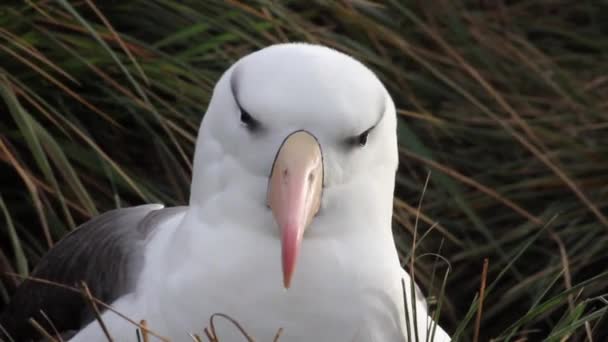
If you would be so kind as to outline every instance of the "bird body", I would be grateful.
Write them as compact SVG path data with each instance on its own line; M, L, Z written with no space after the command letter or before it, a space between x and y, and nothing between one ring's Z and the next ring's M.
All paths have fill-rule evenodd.
M174 341L190 340L189 333L202 333L212 315L219 313L233 317L256 341L272 340L280 327L282 341L407 341L407 332L404 302L411 299L409 276L401 269L391 230L392 202L397 164L396 117L394 105L385 88L372 72L356 60L329 48L305 44L281 44L264 49L243 58L229 69L217 83L197 140L189 206L151 222L141 246L143 259L138 268L123 268L137 277L132 286L111 302L114 309L136 321L145 319L150 329ZM112 311L106 310L101 317L116 341L136 341L135 326ZM423 295L416 289L415 300L419 340L424 341L431 322ZM90 320L70 341L102 341L105 337L97 321ZM242 341L243 337L236 327L226 319L217 318L215 324L220 341ZM438 326L434 341L449 341L448 335ZM414 328L410 303L410 331Z

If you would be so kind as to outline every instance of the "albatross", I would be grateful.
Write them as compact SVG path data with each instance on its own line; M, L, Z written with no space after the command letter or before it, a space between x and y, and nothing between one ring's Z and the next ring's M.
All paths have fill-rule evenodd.
M430 317L424 296L416 286L410 294L410 278L400 265L391 229L394 184L398 161L395 106L387 90L372 71L353 58L328 47L299 43L273 45L243 57L228 69L218 81L200 127L195 149L189 206L168 208L155 204L112 210L94 218L67 235L41 259L32 276L68 285L86 282L94 296L136 322L144 319L151 330L174 341L192 341L190 333L201 333L216 312L234 318L257 341L271 341L281 327L280 341L426 341L431 334L435 341L450 341L449 336ZM0 319L1 326L16 342L38 339L27 320L31 316L43 325L52 320L56 329L73 341L106 341L105 333L81 294L27 279L18 289ZM100 318L115 341L137 341L135 326L111 310L104 310ZM220 341L244 341L243 337L231 323L217 319L216 334Z

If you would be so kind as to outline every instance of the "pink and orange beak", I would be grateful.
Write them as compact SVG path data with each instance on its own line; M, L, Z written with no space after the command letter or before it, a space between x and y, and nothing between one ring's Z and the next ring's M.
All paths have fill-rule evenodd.
M281 235L282 253L283 282L286 289L290 287L291 282L305 229L309 226L320 207L323 184L323 160L320 146L315 137L306 131L297 131L288 136L277 153L272 170L268 187L268 204L279 227Z

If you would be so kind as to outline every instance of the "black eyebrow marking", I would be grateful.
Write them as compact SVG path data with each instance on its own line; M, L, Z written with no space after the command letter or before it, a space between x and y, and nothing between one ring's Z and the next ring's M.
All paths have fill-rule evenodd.
M367 130L369 131L373 130L382 120L385 114L386 110L386 100L385 96L382 96L381 99L382 99L381 104L381 108L379 116L373 125Z
M382 103L381 110L378 117L371 127L369 127L361 132L349 137L345 139L346 144L350 146L360 144L360 138L364 135L366 135L365 139L367 142L367 135L369 134L377 127L384 117L386 110L386 101L385 96L381 98L385 100Z
M354 136L357 137L361 135L361 134L368 133L375 129L382 120L384 117L386 110L386 101L383 101L382 103L381 110L378 117L375 122L371 126L359 133ZM385 98L383 97L382 97L383 99Z
M238 66L235 66L234 70L231 72L230 79L230 88L236 103L238 104L239 103L238 99L238 95L236 85L237 80L236 80L238 72Z
M239 110L241 123L245 125L251 132L259 131L261 128L261 122L252 116L248 111L243 108L238 99L238 95L236 86L238 74L238 69L239 68L235 67L230 76L230 88L233 95L233 98Z

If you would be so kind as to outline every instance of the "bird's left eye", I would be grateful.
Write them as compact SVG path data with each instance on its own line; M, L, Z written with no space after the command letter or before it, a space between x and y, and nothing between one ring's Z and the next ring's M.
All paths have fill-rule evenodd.
M349 146L356 147L362 147L366 145L368 140L368 138L370 131L375 127L372 127L358 135L354 136L351 137L347 139L347 143Z

